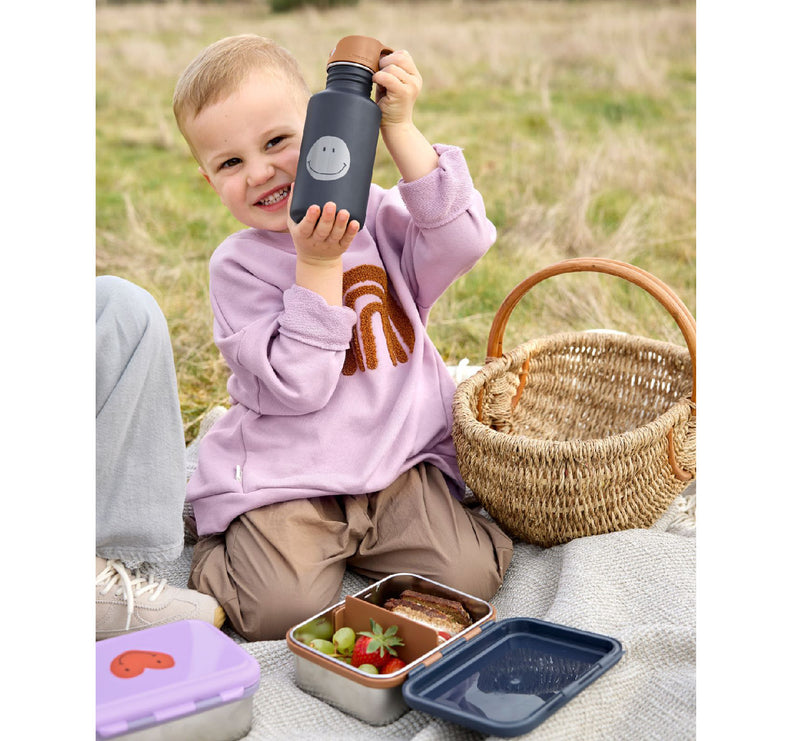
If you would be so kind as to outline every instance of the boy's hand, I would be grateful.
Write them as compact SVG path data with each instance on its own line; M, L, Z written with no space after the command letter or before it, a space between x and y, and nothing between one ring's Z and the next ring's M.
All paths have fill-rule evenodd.
M397 124L411 124L414 105L422 87L422 78L410 54L403 49L382 57L380 61L380 70L373 75L373 81L377 84L376 101L382 112L381 126L385 127Z
M295 223L287 213L287 224L297 253L296 272L296 284L319 294L330 305L339 307L342 303L343 275L342 255L349 247L359 228L358 221L349 221L349 213L343 209L337 213L335 203L327 202L322 209L316 205L309 206L304 217L299 223Z
M348 225L349 215L347 210L341 210L337 213L335 203L327 202L321 211L318 205L310 206L302 220L297 224L287 217L288 226L299 260L307 261L311 264L338 259L349 247L359 228L358 222L352 220Z
M411 56L407 51L401 50L387 55L380 60L380 70L373 75L373 81L377 84L376 101L381 110L381 136L404 181L409 182L422 178L437 167L438 155L431 145L414 124L412 119L414 106L422 87L422 78Z

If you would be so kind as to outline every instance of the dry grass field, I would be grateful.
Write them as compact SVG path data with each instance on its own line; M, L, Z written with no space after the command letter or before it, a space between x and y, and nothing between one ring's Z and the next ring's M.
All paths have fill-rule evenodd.
M202 47L222 36L250 31L273 38L296 54L313 91L324 87L324 61L337 38L353 33L375 36L394 48L409 48L426 82L417 107L417 123L430 140L462 145L499 236L496 245L474 270L451 287L432 312L430 333L446 360L482 362L491 319L506 293L531 272L569 256L605 256L637 264L664 280L695 310L695 5L689 2L554 2L498 1L362 2L356 6L272 14L265 3L98 5L96 15L96 271L132 279L153 293L165 312L172 333L187 440L193 439L203 413L226 400L226 369L212 341L206 264L217 243L241 226L230 217L199 175L171 117L171 96L176 77ZM505 345L552 332L603 326L681 343L680 334L669 315L648 295L616 278L582 274L551 279L526 298L512 317ZM391 187L399 176L380 143L375 169L375 182Z

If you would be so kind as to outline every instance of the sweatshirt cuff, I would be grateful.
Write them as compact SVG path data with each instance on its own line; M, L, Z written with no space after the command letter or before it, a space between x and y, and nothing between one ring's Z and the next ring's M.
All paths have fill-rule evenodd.
M470 173L461 148L449 145L435 144L434 148L439 156L438 167L423 177L411 182L400 181L398 186L400 194L415 223L421 228L436 228L448 223L463 213L470 205L474 189Z
M280 333L284 336L321 349L337 351L346 350L349 346L357 316L351 308L343 306L331 306L318 294L308 289L293 284L284 294L284 311L279 320Z

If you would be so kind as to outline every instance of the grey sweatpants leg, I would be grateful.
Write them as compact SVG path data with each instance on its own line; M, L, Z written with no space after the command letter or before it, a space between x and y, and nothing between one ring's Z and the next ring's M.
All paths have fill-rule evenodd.
M166 321L155 299L145 290L121 278L103 276L96 278L96 556L120 559L131 567L143 562L158 563L174 560L180 556L184 545L182 515L185 496L185 446L172 349Z

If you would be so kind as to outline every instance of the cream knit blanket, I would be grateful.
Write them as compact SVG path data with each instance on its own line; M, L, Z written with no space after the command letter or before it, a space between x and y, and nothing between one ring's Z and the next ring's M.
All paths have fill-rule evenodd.
M675 741L695 738L695 487L692 483L653 527L578 539L547 550L518 541L505 581L493 600L498 620L516 616L529 616L615 637L622 642L625 654L619 663L533 731L519 738L558 741L605 739L617 741L652 739ZM374 727L348 715L301 691L294 683L294 656L283 641L245 643L233 631L226 631L260 662L262 682L254 699L254 718L247 740L349 741L387 738L426 741L450 739L479 739L485 736L413 709L388 726ZM178 587L186 584L192 548L186 546L182 558L161 574ZM355 592L368 584L364 578L347 572L342 594ZM192 470L194 449L189 448L187 466Z

